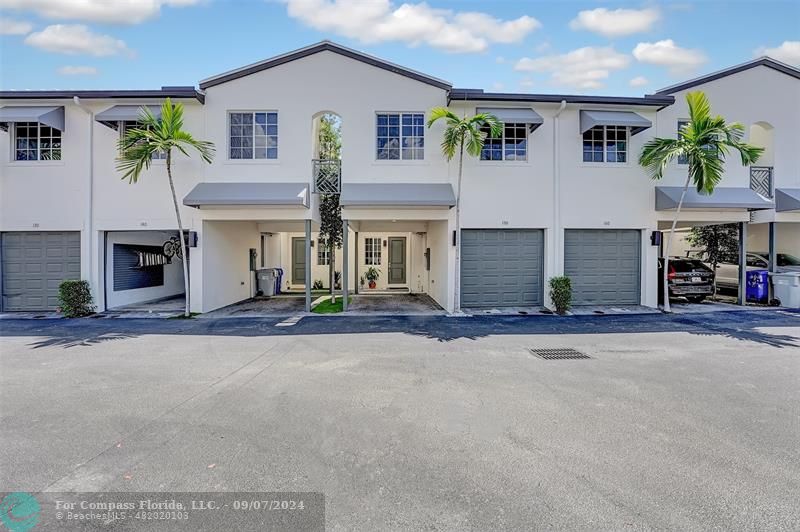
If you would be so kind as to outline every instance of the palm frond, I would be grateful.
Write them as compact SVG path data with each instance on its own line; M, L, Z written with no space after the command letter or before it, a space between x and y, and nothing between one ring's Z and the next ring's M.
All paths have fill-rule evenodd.
M650 175L651 179L660 180L663 176L664 171L669 163L680 156L689 155L690 152L684 139L660 138L654 138L645 143L639 158L639 164L645 168Z

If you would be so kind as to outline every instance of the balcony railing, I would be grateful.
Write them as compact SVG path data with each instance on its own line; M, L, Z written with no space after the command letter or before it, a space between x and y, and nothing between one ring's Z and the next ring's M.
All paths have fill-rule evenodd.
M750 166L750 188L766 198L773 198L773 167L759 166Z
M341 160L313 159L313 174L314 192L322 194L339 194L341 191Z

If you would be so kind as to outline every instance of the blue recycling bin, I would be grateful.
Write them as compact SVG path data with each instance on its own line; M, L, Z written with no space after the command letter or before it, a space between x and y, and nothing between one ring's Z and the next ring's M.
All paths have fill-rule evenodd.
M747 272L746 281L747 279L746 292L746 300L749 302L768 304L768 287L769 279L768 270L753 270Z
M276 281L275 293L276 295L281 293L282 282L283 274L284 272L282 268L276 268L277 275L276 276Z

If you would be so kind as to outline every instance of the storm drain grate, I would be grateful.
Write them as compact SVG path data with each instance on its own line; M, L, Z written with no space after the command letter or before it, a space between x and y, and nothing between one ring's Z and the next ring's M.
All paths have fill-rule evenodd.
M537 357L547 360L585 359L590 359L591 357L586 354L571 348L529 348L530 352Z

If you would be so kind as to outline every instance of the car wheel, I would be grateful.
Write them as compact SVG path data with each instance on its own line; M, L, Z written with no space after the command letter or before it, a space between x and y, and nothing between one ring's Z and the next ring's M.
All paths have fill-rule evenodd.
M700 303L704 300L706 296L687 296L687 300L692 303Z

